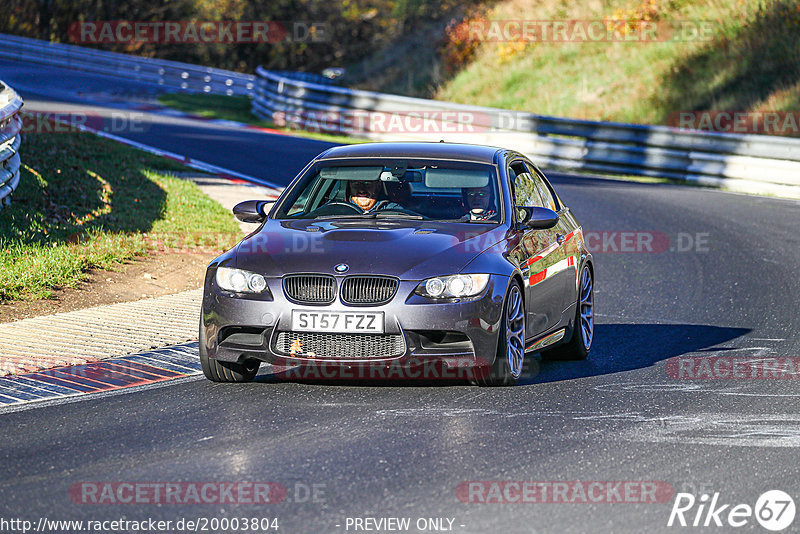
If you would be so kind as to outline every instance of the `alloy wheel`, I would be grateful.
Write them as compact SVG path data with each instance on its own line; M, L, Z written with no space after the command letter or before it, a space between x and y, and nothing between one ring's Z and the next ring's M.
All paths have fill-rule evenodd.
M585 267L582 272L580 290L580 329L584 348L588 350L591 346L593 335L593 283L592 276L588 267Z
M511 289L507 300L505 321L506 327L506 353L511 374L514 378L518 378L521 374L523 365L524 356L525 323L524 305L519 287L515 284Z

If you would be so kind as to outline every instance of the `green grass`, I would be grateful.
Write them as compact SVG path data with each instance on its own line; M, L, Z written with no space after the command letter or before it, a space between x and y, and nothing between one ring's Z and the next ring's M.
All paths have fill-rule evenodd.
M658 42L534 42L516 47L511 43L482 43L471 61L437 91L436 98L465 103L528 111L539 114L587 119L656 124L668 123L672 114L681 111L723 110L738 111L788 111L800 108L800 8L796 0L608 0L594 3L565 0L536 0L526 3L515 0L504 0L489 11L488 18L496 20L530 19L535 20L594 20L636 17L645 12L660 24L675 21L711 21L713 29L711 39Z
M271 122L260 119L251 113L251 98L246 96L231 96L204 94L167 93L159 95L158 100L161 104L177 110L211 119L221 119L241 122L265 128L275 129L288 134L339 144L348 144L363 143L367 140L347 136L303 130L278 126Z
M259 119L251 114L251 98L246 96L232 96L209 94L167 93L158 96L158 103L177 110L211 119L221 119L242 122L264 127L272 127L271 123Z
M31 133L24 137L21 152L23 164L21 182L10 206L0 211L0 301L48 298L56 288L73 287L84 278L87 269L114 269L126 260L162 249L200 247L210 250L222 250L234 244L240 232L230 213L205 195L191 182L170 176L168 172L187 170L179 164L87 133Z

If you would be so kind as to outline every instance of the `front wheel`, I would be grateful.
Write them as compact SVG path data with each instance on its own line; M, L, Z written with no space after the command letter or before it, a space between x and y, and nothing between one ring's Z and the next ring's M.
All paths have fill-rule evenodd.
M515 280L511 285L505 300L501 325L500 337L493 365L488 369L477 369L476 384L483 386L511 386L517 383L521 375L524 361L525 319L525 306L519 284Z
M592 344L594 327L593 316L593 276L589 265L584 265L581 274L575 321L572 337L568 343L541 352L541 358L551 360L583 360L587 358Z

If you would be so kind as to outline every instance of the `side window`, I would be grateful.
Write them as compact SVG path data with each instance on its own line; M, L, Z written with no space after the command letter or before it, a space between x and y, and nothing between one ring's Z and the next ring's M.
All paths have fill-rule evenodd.
M512 189L514 193L516 205L525 206L544 206L539 192L533 177L527 167L520 161L511 164L511 170L517 175L512 181Z
M509 189L512 197L511 202L512 206L517 205L516 198L515 183L517 174L513 168L509 166L507 173L510 186Z
M534 168L532 170L536 186L543 201L543 206L557 212L559 208L558 204L551 190L549 185L543 175Z
M302 192L297 198L287 212L287 215L291 216L302 212L306 213L311 210L311 206L307 208L308 201L312 192L319 188L321 179L318 173L312 180L311 182Z

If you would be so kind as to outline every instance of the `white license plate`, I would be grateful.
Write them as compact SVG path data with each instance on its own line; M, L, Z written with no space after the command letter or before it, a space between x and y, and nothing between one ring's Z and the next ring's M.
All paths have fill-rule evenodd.
M342 312L320 311L292 310L292 331L301 332L325 332L348 333L384 333L384 318L382 312Z

